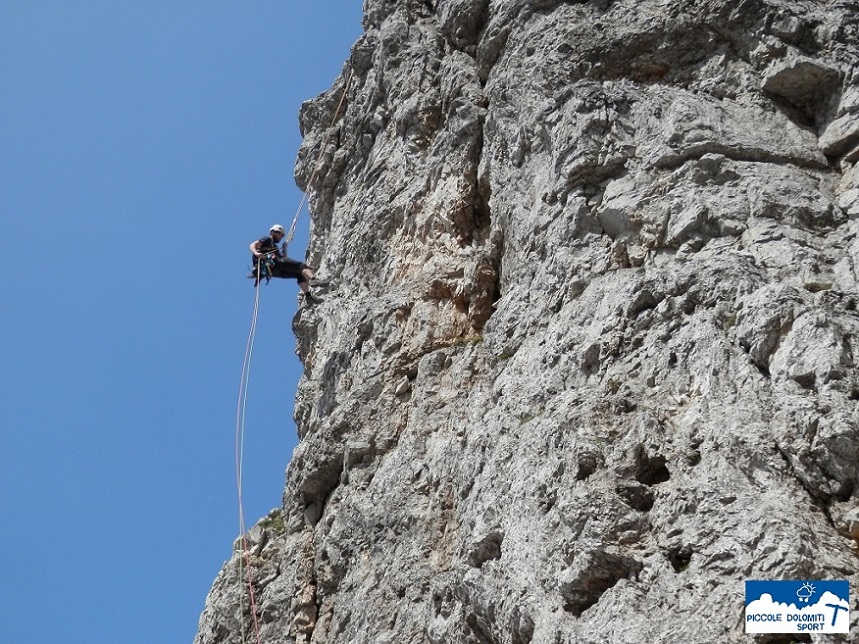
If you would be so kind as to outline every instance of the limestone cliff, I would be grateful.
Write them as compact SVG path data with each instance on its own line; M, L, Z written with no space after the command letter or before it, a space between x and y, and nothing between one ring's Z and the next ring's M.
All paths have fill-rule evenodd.
M251 530L250 549L262 643L523 644L751 641L743 632L743 580L776 578L851 579L856 641L859 521L859 312L859 2L831 0L364 0L364 30L334 87L301 108L303 143L296 166L297 183L311 194L312 228L308 262L318 267L324 303L301 308L293 323L304 371L294 407L301 440L289 465L282 507ZM238 549L209 594L196 643L237 643L252 623L237 575ZM308 186L318 156L323 170Z

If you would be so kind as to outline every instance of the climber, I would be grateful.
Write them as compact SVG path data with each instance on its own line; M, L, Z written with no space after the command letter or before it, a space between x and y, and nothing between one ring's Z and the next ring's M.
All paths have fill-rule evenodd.
M255 285L259 285L260 277L295 278L307 302L312 304L320 300L311 293L310 286L310 281L314 276L313 269L302 262L285 257L282 250L278 245L285 236L284 226L277 224L271 227L268 236L259 239L251 243L249 247L253 255L253 272L248 276L255 279ZM259 262L264 258L268 259L261 271Z

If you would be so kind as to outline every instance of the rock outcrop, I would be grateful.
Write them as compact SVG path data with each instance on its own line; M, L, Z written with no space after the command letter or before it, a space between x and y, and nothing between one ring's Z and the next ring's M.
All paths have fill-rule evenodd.
M303 370L294 415L301 439L289 465L282 506L251 531L248 554L237 550L210 592L196 644L238 643L253 623L236 572L245 554L251 562L262 643L515 644L674 642L743 642L743 582L747 579L851 579L854 630L843 639L816 636L799 641L856 641L859 520L859 312L859 4L850 0L365 0L364 30L334 87L301 108L303 143L296 166L297 183L311 194L312 228L308 262L318 267L324 302L301 308L293 323ZM309 185L318 158L322 169Z

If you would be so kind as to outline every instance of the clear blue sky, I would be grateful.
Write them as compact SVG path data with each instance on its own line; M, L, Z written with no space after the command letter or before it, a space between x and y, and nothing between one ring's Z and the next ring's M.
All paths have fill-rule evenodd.
M242 360L253 307L253 287L247 278L248 244L277 222L288 226L301 198L291 174L300 139L296 114L301 103L331 86L361 31L360 0L56 0L0 0L0 433L0 553L0 641L21 644L165 644L191 642L207 592L239 532L234 467L235 414ZM300 368L290 327L298 290L294 281L277 281L263 287L255 357L251 375L244 463L244 505L249 524L279 504L285 469L297 440L291 411ZM308 216L306 209L290 255L304 257Z

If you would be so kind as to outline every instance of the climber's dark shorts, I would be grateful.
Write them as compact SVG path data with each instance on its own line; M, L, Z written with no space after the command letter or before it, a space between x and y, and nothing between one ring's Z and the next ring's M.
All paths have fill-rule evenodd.
M301 262L287 258L285 259L279 259L274 262L271 268L271 273L272 277L283 278L294 278L300 284L308 281L302 274L302 270L310 267Z

